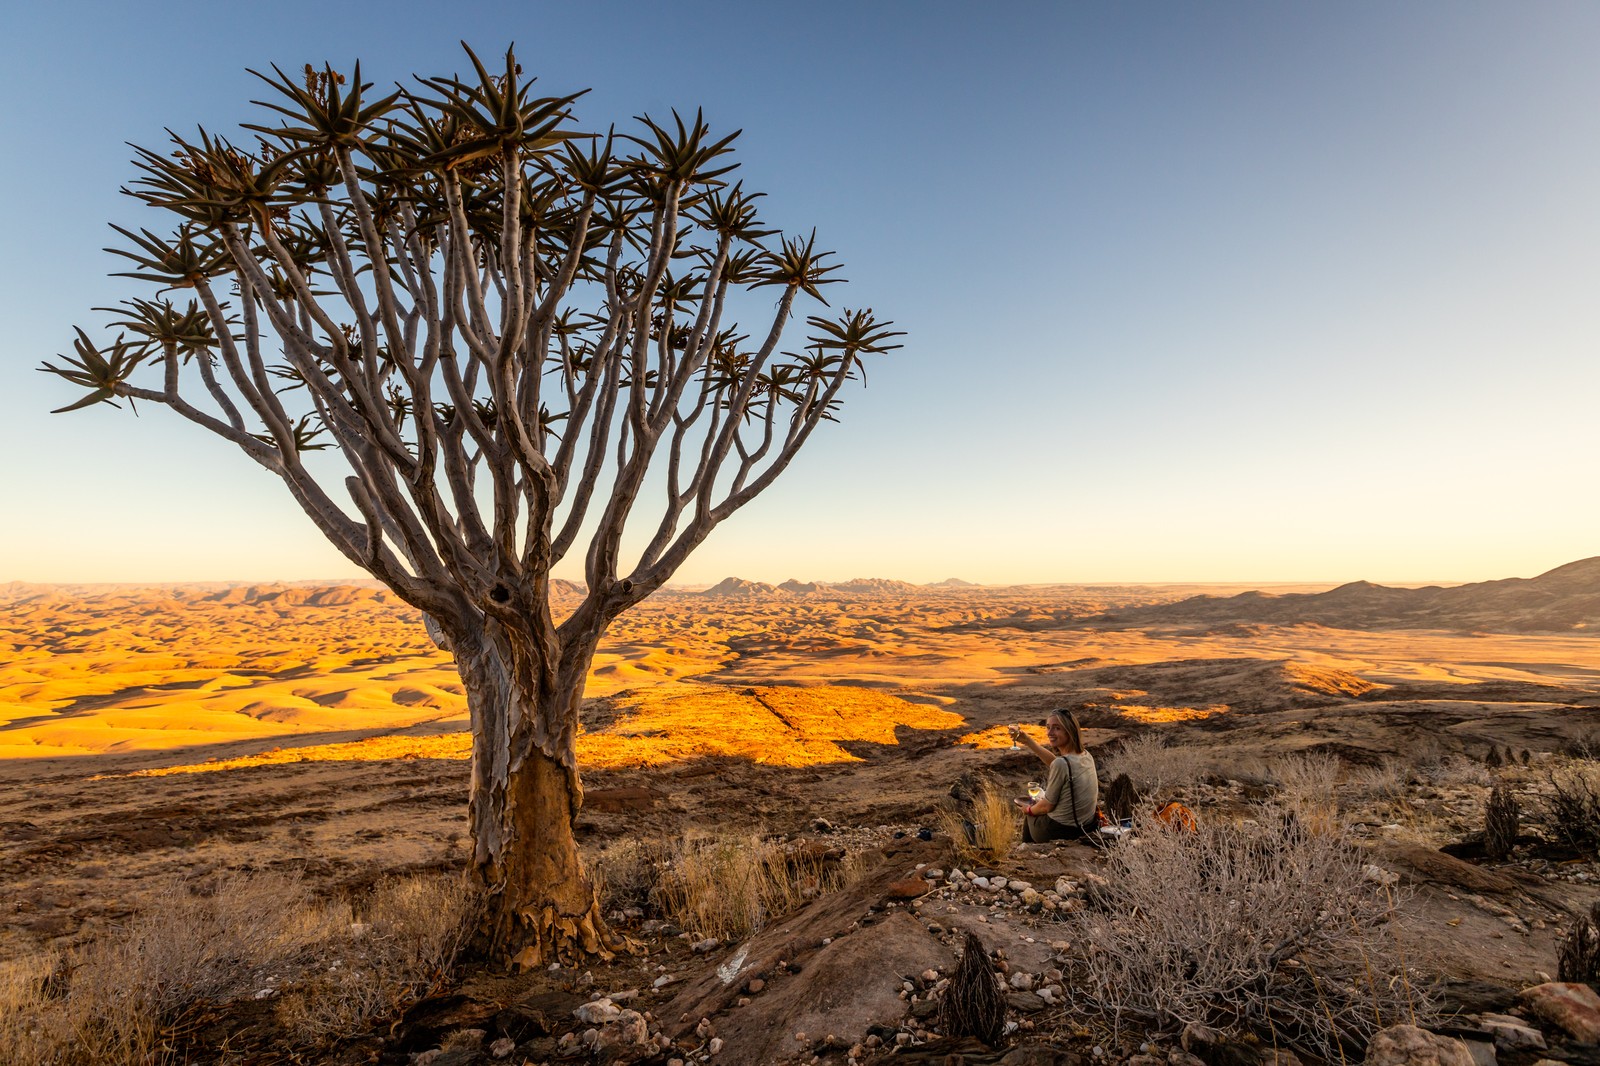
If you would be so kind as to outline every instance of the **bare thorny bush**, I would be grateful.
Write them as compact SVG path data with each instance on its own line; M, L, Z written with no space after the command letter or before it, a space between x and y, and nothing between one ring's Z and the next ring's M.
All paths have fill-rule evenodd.
M1548 837L1566 844L1579 852L1590 855L1600 854L1600 763L1579 759L1562 768L1549 770L1546 777L1549 791L1538 814L1542 829Z
M175 1034L204 1011L241 999L277 997L275 1015L292 1043L315 1044L364 1024L438 987L447 977L470 923L471 900L465 885L453 878L382 881L360 904L318 902L304 883L283 875L245 874L223 880L203 896L176 882L164 889L123 928L67 954L19 960L0 970L0 1063L153 1064L176 1059Z
M1127 774L1141 796L1156 798L1171 798L1164 796L1170 789L1193 785L1213 770L1211 755L1196 747L1170 743L1165 736L1152 732L1130 738L1105 760L1105 765L1099 768L1101 780L1109 781L1120 774Z
M1254 1031L1330 1060L1364 1044L1375 1031L1399 1022L1426 1023L1433 1010L1426 991L1411 983L1400 947L1387 927L1397 905L1391 890L1366 881L1359 852L1335 834L1315 832L1287 813L1270 824L1203 826L1197 833L1170 832L1153 823L1142 827L1139 842L1110 851L1107 887L1097 894L1094 907L1070 914L1074 943L1086 945L1083 955L1071 959L1074 1010L1105 1015L1115 1026L1131 1023L1175 1031L1191 1021L1224 1029Z

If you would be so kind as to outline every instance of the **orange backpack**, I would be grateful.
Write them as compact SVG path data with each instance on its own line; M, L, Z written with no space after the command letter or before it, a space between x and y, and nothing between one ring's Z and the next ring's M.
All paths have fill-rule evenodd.
M1197 832L1197 820L1193 811L1185 805L1175 802L1170 802L1158 809L1155 814L1156 819L1169 829L1180 829L1190 832Z

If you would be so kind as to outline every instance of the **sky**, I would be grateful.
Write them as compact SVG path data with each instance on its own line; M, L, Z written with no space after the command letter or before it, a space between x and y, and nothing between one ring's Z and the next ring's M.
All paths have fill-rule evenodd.
M908 332L770 490L724 524L679 571L676 581L885 578L987 582L1466 581L1534 574L1600 552L1594 401L1600 393L1600 64L1600 6L1589 3L959 3L953 2L324 4L94 3L64 1L0 14L0 124L7 163L0 170L0 312L6 325L0 369L0 581L309 580L357 576L270 476L227 444L151 406L48 414L79 394L35 366L71 349L72 327L103 322L92 310L143 291L114 278L108 223L155 226L163 220L117 191L134 176L127 142L160 146L164 128L226 130L256 118L254 68L355 61L377 83L464 69L459 39L490 55L514 41L524 66L553 92L589 88L578 117L591 127L700 106L715 130L739 129L740 173L773 225L817 234L846 264L834 305L870 306Z

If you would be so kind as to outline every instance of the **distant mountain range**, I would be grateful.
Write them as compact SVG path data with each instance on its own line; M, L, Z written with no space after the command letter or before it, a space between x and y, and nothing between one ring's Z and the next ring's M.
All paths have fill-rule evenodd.
M718 598L780 598L798 596L838 597L878 597L907 595L938 589L977 587L955 577L930 585L919 585L892 579L860 578L834 583L788 579L777 586L730 576L712 587L691 595Z
M1321 593L1270 595L1255 591L1229 597L1201 595L1170 603L1116 611L1092 620L1143 625L1153 622L1184 623L1260 623L1285 625L1309 623L1342 628L1434 628L1507 632L1600 631L1600 556L1563 565L1531 579L1512 578L1447 587L1395 588L1358 580Z

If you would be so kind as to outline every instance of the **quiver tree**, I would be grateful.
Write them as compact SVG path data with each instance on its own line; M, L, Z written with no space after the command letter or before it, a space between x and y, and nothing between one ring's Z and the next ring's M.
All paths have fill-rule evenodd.
M583 798L574 747L585 679L600 636L619 614L661 587L714 528L772 483L835 406L865 356L899 347L869 309L806 319L810 336L792 352L779 347L800 299L819 301L836 268L814 241L761 228L754 194L729 181L732 134L715 139L702 119L638 120L633 133L584 133L573 124L573 96L538 97L509 50L502 73L490 73L468 49L470 77L425 78L380 97L361 78L306 66L302 82L273 69L263 123L244 125L239 143L201 131L161 152L138 147L130 195L165 213L166 226L119 230L130 276L157 290L113 309L109 344L78 329L75 354L42 368L90 391L62 411L118 400L162 406L231 443L276 476L336 549L423 613L433 637L455 657L467 694L473 737L470 813L473 873L490 899L481 935L490 954L517 965L614 950L571 830ZM587 594L563 621L552 617L550 569L579 549ZM761 309L760 332L746 335L730 320L740 299Z

